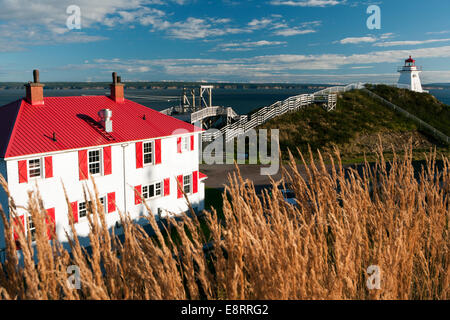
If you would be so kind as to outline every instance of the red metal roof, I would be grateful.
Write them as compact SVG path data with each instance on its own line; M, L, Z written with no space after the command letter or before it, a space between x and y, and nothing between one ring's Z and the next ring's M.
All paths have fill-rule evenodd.
M147 107L126 99L123 103L116 103L107 96L84 96L80 97L45 97L43 106L32 106L24 99L13 102L0 108L0 158L5 158L97 146L123 142L149 139L183 133L175 130L184 130L188 132L197 132L201 129L185 122L163 114ZM102 109L112 109L113 132L111 134L112 139L94 125L99 119L98 112ZM52 140L55 133L56 141Z
M209 177L205 174L201 172L199 172L199 178L200 180L208 178Z

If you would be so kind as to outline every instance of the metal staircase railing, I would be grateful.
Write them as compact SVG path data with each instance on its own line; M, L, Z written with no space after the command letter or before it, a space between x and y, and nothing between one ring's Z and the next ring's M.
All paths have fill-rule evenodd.
M355 83L345 86L340 86L328 88L319 91L312 94L304 94L291 97L283 101L278 101L271 105L262 108L249 116L241 116L240 120L232 124L225 126L219 130L202 132L202 141L211 141L221 136L225 136L225 140L229 141L239 135L244 134L255 127L259 126L273 118L284 114L288 112L296 111L314 103L322 103L326 105L327 112L336 109L337 99L337 93L346 92L351 90L364 88L364 83Z

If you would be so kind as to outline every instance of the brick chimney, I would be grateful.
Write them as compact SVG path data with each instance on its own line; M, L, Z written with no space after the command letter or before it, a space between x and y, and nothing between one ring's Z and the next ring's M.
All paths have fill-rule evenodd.
M39 83L39 70L33 70L33 74L34 82L29 82L29 83L25 85L26 89L26 101L32 105L44 105L43 90L44 84Z
M121 78L117 77L117 73L113 72L112 74L113 82L110 86L111 90L111 93L110 98L115 101L115 102L120 103L124 102L124 85L125 84L121 83Z

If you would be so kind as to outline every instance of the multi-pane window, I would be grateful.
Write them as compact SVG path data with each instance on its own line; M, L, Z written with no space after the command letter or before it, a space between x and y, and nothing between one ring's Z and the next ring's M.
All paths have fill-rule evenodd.
M142 195L144 199L148 199L161 196L162 194L162 184L161 182L157 182L149 185L143 186L142 191Z
M31 178L40 177L41 175L41 159L32 159L28 161L29 173L29 177Z
M151 142L147 142L143 144L143 156L144 164L152 164L153 162L153 143Z
M88 154L88 159L89 171L91 175L99 174L101 171L101 165L100 150L90 150Z
M93 210L96 208L92 207L92 202L90 201L86 201L88 202L79 202L78 205L78 213L80 218L83 218L92 213L92 209ZM106 196L102 197L99 197L100 204L105 208L106 202Z
M36 235L36 229L32 219L32 217L33 216L29 215L27 220L28 224L28 229L30 232L31 237L32 241L35 241Z
M186 137L182 137L181 142L182 151L184 152L185 151L189 151L190 149L190 136L184 136Z
M185 193L188 194L191 192L191 175L187 175L183 177L183 188Z
M82 218L87 216L87 211L88 213L87 207L87 203L85 202L79 202L78 207L79 205L78 211L79 217Z

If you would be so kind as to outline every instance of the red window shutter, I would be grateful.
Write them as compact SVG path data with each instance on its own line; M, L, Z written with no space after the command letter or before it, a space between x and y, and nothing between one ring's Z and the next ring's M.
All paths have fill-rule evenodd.
M140 185L135 187L135 204L137 205L142 203L141 192L142 194L142 186Z
M141 142L137 142L136 145L136 169L143 168L143 143Z
M88 178L88 167L87 150L81 150L78 152L79 172L79 179L82 180L87 180Z
M112 163L111 146L108 146L103 148L103 159L104 171L104 175L111 175L112 173Z
M79 218L78 213L78 202L72 202L71 205L72 211L74 222L74 223L78 223Z
M20 160L22 161L18 161L18 169L19 179L19 183L27 183L28 181L28 175L27 164L27 160Z
M179 175L177 178L178 183L177 186L177 198L179 199L183 197L183 191L182 193L183 183L183 175Z
M170 194L170 178L166 178L165 180L164 178L164 196L169 196Z
M177 153L182 153L181 142L181 137L178 137L177 140Z
M49 240L51 240L56 231L55 218L55 208L49 208L51 209L47 209L47 215L46 219L47 229L47 233Z
M190 138L190 150L193 151L194 149L194 135L191 135Z
M53 166L52 157L50 156L47 157L46 156L44 160L45 164L45 178L52 178L53 176Z
M13 219L13 223L14 239L16 241L18 241L19 237L19 232L21 232L21 228L23 228L24 233L25 232L24 215L18 217Z
M112 212L116 211L115 193L116 192L111 192L113 193L108 193L107 197L108 207L108 213L112 213Z
M197 193L198 191L198 171L194 171L192 177L193 175L193 193Z
M155 139L155 164L161 164L161 139L157 139L156 141Z

